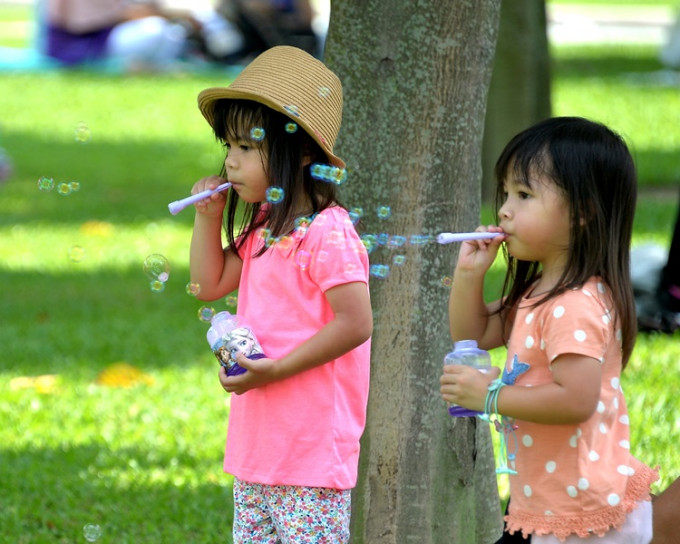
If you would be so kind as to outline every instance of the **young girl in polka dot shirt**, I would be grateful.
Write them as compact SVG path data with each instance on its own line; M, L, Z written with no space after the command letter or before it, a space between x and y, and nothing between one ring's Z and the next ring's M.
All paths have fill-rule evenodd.
M623 140L605 126L580 118L564 117L545 120L515 136L504 149L496 165L499 225L477 229L499 233L494 239L462 243L449 302L450 328L453 340L474 339L485 349L507 345L507 362L501 379L458 364L445 366L440 388L445 401L491 414L504 428L508 455L506 472L510 474L511 497L506 522L507 532L531 536L532 544L593 542L643 544L651 541L652 519L649 489L658 474L630 455L629 420L619 377L633 350L636 329L635 308L629 276L629 250L636 196L636 177L634 163ZM503 244L508 266L502 299L487 305L483 299L483 278Z

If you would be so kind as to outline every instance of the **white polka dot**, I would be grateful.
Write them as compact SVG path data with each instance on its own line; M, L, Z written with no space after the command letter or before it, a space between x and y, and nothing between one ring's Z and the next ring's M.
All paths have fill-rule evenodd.
M630 476L631 476L635 474L635 470L631 467L626 465L619 465L617 468L617 472L618 472L623 475Z
M541 339L540 344L540 348L541 350L545 350L545 343L544 339Z
M625 449L630 449L630 444L628 440L622 440L619 442L619 446Z
M578 443L578 436L574 435L570 437L569 442L570 447L575 448L577 447Z
M576 487L574 486L567 486L566 490L568 495L573 498L574 498L578 496L578 491Z
M621 329L617 329L615 334L616 340L620 342L622 339L622 334Z
M618 397L614 397L613 402L612 400L612 404L614 408L614 409L618 410L619 406L619 402Z
M605 406L603 402L601 401L599 401L597 407L597 412L599 413L603 413L605 410Z
M563 316L565 312L565 310L563 306L557 306L553 311L553 315L555 318L559 318Z
M620 500L620 499L619 495L613 493L609 495L608 494L607 501L610 506L615 506L619 504Z
M526 337L525 342L525 347L528 348L532 348L534 344L534 338L530 335Z
M616 390L618 390L618 389L620 385L620 381L618 377L615 377L611 379L610 383L612 388Z
M608 325L610 322L610 316L606 314L605 313L602 317L602 320L605 325Z
M578 482L578 488L583 491L587 490L588 489L590 485L589 481L585 478L580 478Z
M592 295L589 290L585 289L583 289L582 292L585 296L592 297Z
M622 414L619 418L619 422L625 425L629 425L629 416L626 414Z
M581 429L579 426L576 431L576 437L580 438L582 435L583 434Z
M533 444L533 438L529 435L523 435L522 440L523 445L526 447L531 447Z
M547 509L544 513L544 515L549 516L550 516L554 515L552 511L548 510Z
M526 324L530 324L532 321L534 317L534 313L532 312L528 314L527 315L525 318L525 322Z
M574 337L578 342L582 342L586 340L587 336L584 330L576 330L574 333Z
M599 455L596 451L592 450L588 453L588 458L592 461L594 462L599 460L600 456Z
M605 285L602 283L597 283L597 288L600 293L605 293L606 291Z
M545 468L548 473L552 473L555 471L556 467L556 463L553 461L548 461L546 464Z
M532 495L532 489L529 485L525 485L523 489L524 495L527 497L531 497Z
M608 430L607 425L606 427L605 423L600 423L599 426L599 431L603 434L607 434Z

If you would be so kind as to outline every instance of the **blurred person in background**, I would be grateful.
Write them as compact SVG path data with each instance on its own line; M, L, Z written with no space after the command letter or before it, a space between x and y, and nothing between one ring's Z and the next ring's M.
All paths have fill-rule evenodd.
M47 0L45 18L45 46L47 55L69 66L102 61L111 61L119 64L125 70L161 70L169 68L185 51L188 36L201 30L201 23L189 12L165 10L156 2L132 2L125 0Z

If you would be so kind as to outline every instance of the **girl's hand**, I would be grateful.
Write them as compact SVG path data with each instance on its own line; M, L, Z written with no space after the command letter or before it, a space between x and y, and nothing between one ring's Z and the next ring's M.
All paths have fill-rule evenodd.
M226 191L221 191L210 196L194 204L196 211L202 214L212 216L222 216L226 201ZM211 190L228 181L228 180L219 176L213 175L201 179L192 186L191 195L196 194L209 189Z
M500 369L494 367L489 372L484 373L473 367L462 365L445 365L440 380L440 390L442 398L448 403L462 406L468 409L483 412L489 384L500 375Z
M220 367L219 374L219 379L221 384L225 391L239 395L253 389L273 382L279 379L275 360L266 358L253 360L238 352L234 358L239 365L248 371L244 373L236 376L227 376L225 367Z
M476 229L476 232L494 232L500 235L490 239L476 240L463 242L459 251L457 265L457 269L485 273L494 261L501 243L505 240L506 236L501 227L490 225L487 227L482 226Z

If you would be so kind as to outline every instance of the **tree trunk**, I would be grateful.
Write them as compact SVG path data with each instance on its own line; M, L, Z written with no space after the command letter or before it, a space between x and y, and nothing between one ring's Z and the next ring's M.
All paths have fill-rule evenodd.
M491 202L495 193L494 165L505 144L518 132L539 121L551 116L550 64L547 33L545 0L522 0L502 2L498 41L488 101L483 146L483 201Z
M438 245L431 238L439 232L474 229L479 223L481 180L481 153L484 113L496 39L500 0L437 2L426 0L333 0L325 61L342 79L345 96L344 118L336 150L347 162L349 177L342 191L345 206L364 209L359 231L373 236L371 292L375 321L372 355L372 373L367 428L363 438L359 482L353 496L352 543L489 544L498 538L502 527L489 427L474 418L451 419L438 392L443 356L452 349L447 318L448 282L458 248Z

